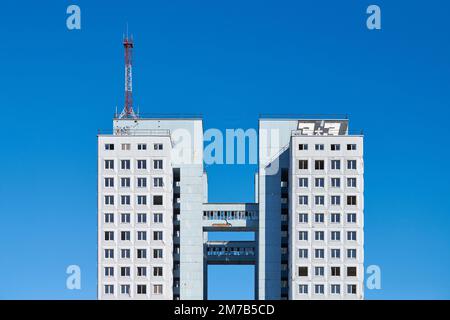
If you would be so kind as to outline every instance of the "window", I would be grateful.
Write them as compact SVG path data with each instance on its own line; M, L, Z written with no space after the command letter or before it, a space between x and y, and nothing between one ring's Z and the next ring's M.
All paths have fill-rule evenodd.
M128 143L124 143L126 144L121 144L121 149L124 151L129 150L131 149L131 145Z
M137 267L137 276L142 277L146 277L147 275L147 268L145 267Z
M107 223L114 223L114 214L112 213L105 213L104 216L104 222Z
M163 196L161 195L154 195L153 198L153 205L163 205Z
M357 201L356 200L356 196L347 196L347 205L356 205Z
M356 170L357 168L357 161L355 160L347 160L347 169L352 170Z
M308 187L308 178L299 178L299 187L306 188Z
M137 160L137 168L141 170L145 170L146 168L146 162L147 164L146 160Z
M113 277L114 275L114 268L112 267L105 267L104 270L104 275L108 277Z
M128 213L122 213L121 216L121 223L130 223L130 214Z
M302 241L307 241L308 239L308 231L299 231L299 240Z
M331 224L332 223L340 223L340 214L338 213L332 213L330 217Z
M340 235L340 231L331 231L331 240L334 241L340 241L341 239Z
M347 178L347 187L352 188L356 188L356 184L357 180L356 178Z
M299 150L303 150L301 151L305 150L308 150L308 145L306 144L299 144Z
M324 232L322 231L315 231L315 240L318 241L324 241Z
M123 285L119 286L121 287L121 294L128 295L130 294L130 285Z
M318 151L323 151L324 149L324 144L315 144L315 150Z
M145 213L138 213L137 216L137 222L140 223L147 223L147 214Z
M130 275L130 267L121 267L120 270L121 270L120 273L121 277L129 277Z
M325 251L324 249L315 249L315 258L318 259L324 259L324 255Z
M138 231L137 234L137 239L140 241L146 241L147 239L147 232L145 231Z
M106 285L105 284L104 289L105 294L110 294L110 295L114 294L114 285Z
M105 249L104 252L104 257L107 259L113 259L114 257L114 249Z
M146 288L148 287L145 285L139 284L141 285L137 285L137 294L146 294L147 292Z
M130 170L131 165L131 161L129 160L121 160L121 169L124 170Z
M320 267L322 266L318 267L315 267L315 276L322 277L324 276L324 267Z
M137 204L140 205L147 205L147 196L143 195L138 195L137 198Z
M323 160L315 160L315 170L324 170L324 165L325 161Z
M138 184L138 188L146 188L147 186L147 178L137 178Z
M331 144L331 151L339 151L340 149L340 144Z
M308 196L299 196L299 205L308 205Z
M356 213L348 213L347 216L347 223L356 223Z
M111 170L114 169L114 160L105 160L104 163L105 164L104 168L107 169Z
M163 223L163 214L161 213L154 213L153 216L153 222L156 223Z
M301 277L307 277L308 275L308 267L299 267L298 270L298 275Z
M130 205L130 196L128 195L121 195L121 205Z
M299 249L299 258L303 258L304 259L308 258L308 249Z
M163 275L163 268L161 267L154 267L153 270L153 276L160 277L164 276Z
M336 196L331 196L331 205L339 205L341 204L341 200L340 196L338 196L334 195Z
M340 160L331 160L331 169L334 170L339 170L341 169L340 162L341 164Z
M307 170L308 168L308 160L299 160L299 169L302 170Z
M324 223L324 214L322 213L316 213L315 216L315 223Z
M163 150L163 144L157 143L156 143L153 145L154 149L155 150Z
M347 234L347 240L350 241L356 241L357 239L357 232L355 231L348 231Z
M331 187L338 188L340 188L340 178L331 178Z
M147 150L147 145L145 144L138 144L137 147L138 150Z
M356 294L357 292L357 286L353 284L349 285L347 285L347 293L350 294Z
M340 294L340 285L334 284L332 284L331 287L331 294Z
M304 284L300 284L299 287L299 294L308 294L308 285Z
M108 196L105 196L105 205L114 205L114 196L110 195L106 195Z
M156 177L154 178L153 179L153 186L156 187L163 187L163 178L161 177Z
M340 259L340 249L331 249L331 258Z
M357 250L355 249L347 249L347 258L352 259L356 259Z
M121 231L121 241L130 241L131 237L131 235L130 231Z
M107 241L114 241L114 232L112 231L105 231L104 234L104 240Z
M315 205L324 205L324 203L325 197L323 196L315 196Z
M114 187L114 178L107 177L109 178L104 178L104 186L107 187Z
M147 253L146 249L137 249L137 258L140 259L146 259L147 255L145 254Z
M340 267L331 267L331 276L340 276Z
M114 150L114 144L105 144L105 150Z
M131 254L131 250L129 249L121 249L121 258L124 259L130 259Z
M156 241L162 241L163 239L163 232L161 231L154 231L153 234L153 240Z
M347 276L350 277L356 277L357 275L357 268L355 267L347 267Z
M163 160L153 160L153 169L163 169Z
M308 223L308 214L306 213L300 213L299 216L299 223Z
M157 294L159 295L163 293L163 286L159 284L157 285L153 285L153 294Z
M316 285L315 286L315 294L324 294L324 285L320 284Z
M153 258L155 259L159 259L163 258L163 250L161 249L154 249L153 252Z
M119 180L121 180L121 187L124 188L128 188L130 187L130 183L131 179L127 177L123 177Z
M323 178L315 178L315 187L318 188L324 188L325 179Z
M350 151L357 150L357 145L355 144L347 144L347 150Z

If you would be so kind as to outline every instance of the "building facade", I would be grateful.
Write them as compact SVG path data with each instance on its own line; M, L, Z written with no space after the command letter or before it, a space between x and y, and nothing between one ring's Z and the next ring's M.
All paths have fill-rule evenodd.
M255 175L255 200L251 203L209 203L207 175L203 165L203 123L201 118L158 118L114 119L112 133L98 135L98 299L207 299L207 266L215 264L253 264L255 271L255 299L364 299L364 243L363 224L364 220L363 135L349 135L348 120L319 120L264 118L259 119L258 146L258 171ZM208 241L208 233L226 231L254 232L254 241Z

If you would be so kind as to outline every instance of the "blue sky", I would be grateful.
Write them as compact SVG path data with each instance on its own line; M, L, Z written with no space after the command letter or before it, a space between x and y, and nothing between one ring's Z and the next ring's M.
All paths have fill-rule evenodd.
M365 265L377 264L382 268L382 291L365 290L367 299L394 298L417 299L450 298L450 240L448 120L450 113L450 49L448 17L450 3L444 0L414 1L235 1L132 1L122 3L98 1L4 1L0 7L1 45L0 102L2 109L2 168L0 212L0 298L53 299L96 298L96 129L109 129L115 107L123 104L123 52L121 42L127 20L135 40L134 79L134 98L142 113L203 113L206 128L256 128L259 113L349 114L351 128L365 132ZM211 201L253 201L253 166L208 166ZM253 282L251 268L216 268L210 277L211 298L251 298ZM65 268L71 264L80 265L82 272L82 291L65 290ZM365 26L367 5L377 3L382 9L382 31L369 31ZM68 31L65 24L67 6L74 3L81 7L82 30Z

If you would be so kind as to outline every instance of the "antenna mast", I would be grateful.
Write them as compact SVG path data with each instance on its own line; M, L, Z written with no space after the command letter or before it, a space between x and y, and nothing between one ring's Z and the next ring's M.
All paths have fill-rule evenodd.
M124 108L119 117L120 119L125 118L137 118L137 116L133 110L132 87L132 58L133 40L132 35L129 39L128 34L128 27L127 29L127 34L128 35L124 36L123 44L125 51L125 103Z

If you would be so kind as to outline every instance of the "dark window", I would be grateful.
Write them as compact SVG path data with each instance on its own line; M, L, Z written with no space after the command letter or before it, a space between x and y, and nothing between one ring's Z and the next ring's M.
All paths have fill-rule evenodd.
M356 277L357 273L357 268L355 267L347 267L347 276L352 277Z
M308 160L299 160L299 168L300 170L304 170L308 169Z
M324 170L324 160L315 160L315 170Z
M308 275L308 267L300 267L298 268L299 276L303 277L307 277Z

